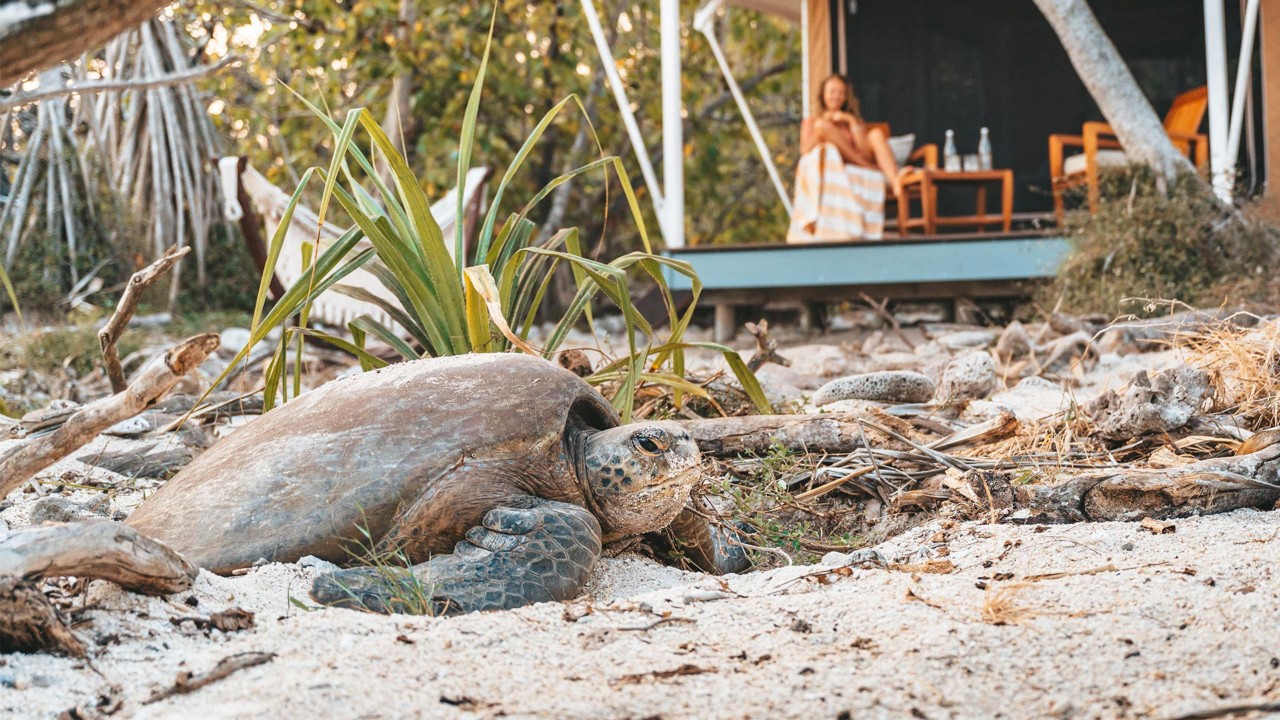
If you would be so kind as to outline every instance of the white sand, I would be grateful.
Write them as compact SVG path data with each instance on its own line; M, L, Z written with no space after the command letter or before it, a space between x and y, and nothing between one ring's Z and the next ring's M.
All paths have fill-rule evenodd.
M10 717L47 717L118 688L126 717L262 717L833 718L847 711L854 717L1164 717L1246 701L1280 701L1280 513L1240 512L1178 521L1176 533L1157 536L1126 523L1041 527L967 524L943 531L938 522L900 536L879 548L891 560L910 562L946 557L958 568L948 575L863 568L819 582L823 567L795 567L729 578L724 591L717 580L632 558L605 559L590 584L595 599L444 619L376 616L341 610L300 611L288 598L305 598L312 570L275 564L236 579L202 574L194 591L166 601L129 595L106 583L96 584L88 599L99 606L77 630L92 645L92 663L48 656L11 655L0 669L0 712ZM207 670L223 657L246 651L273 651L277 658L192 693L145 706L140 701L171 684L177 672ZM257 612L257 629L227 635L177 629L168 618L216 611L234 605ZM1022 612L1019 625L993 625L983 619L984 602L1004 592ZM1078 573L1026 584L1028 574ZM194 609L178 602L191 594L200 601Z
M90 647L90 661L39 655L0 655L0 717L46 718L105 697L125 703L113 717L170 718L690 718L1163 718L1241 703L1280 701L1280 512L1242 512L1177 521L1174 534L1155 536L1130 523L1036 527L930 522L879 547L892 562L951 561L954 572L916 575L909 570L861 569L831 572L836 565L785 568L719 580L630 557L604 559L577 602L441 619L302 609L315 569L271 564L242 577L224 578L202 573L193 591L162 600L125 593L105 582L92 585L76 631ZM1030 419L1059 411L1064 397L1088 398L1124 382L1133 371L1175 365L1181 358L1172 352L1105 357L1078 388L1041 387L998 398ZM228 656L251 651L273 652L276 658L187 695L144 706L143 700L171 685L179 672L204 672ZM256 629L228 634L175 626L169 620L233 607L256 612ZM67 459L40 476L121 480ZM159 482L144 481L118 494L112 509L127 511ZM0 519L25 525L32 495L15 494ZM796 395L821 383L812 369L783 378ZM118 450L131 441L100 439L87 450ZM1065 572L1064 576L1028 581L1028 576ZM80 489L71 499L88 500L96 493Z

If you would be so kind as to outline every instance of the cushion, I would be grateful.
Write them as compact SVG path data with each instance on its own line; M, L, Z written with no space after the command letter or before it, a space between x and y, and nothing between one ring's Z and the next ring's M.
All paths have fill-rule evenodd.
M1096 151L1095 159L1098 166L1102 168L1127 166L1129 162L1124 151L1115 149L1101 149ZM1086 168L1086 156L1082 153L1068 157L1064 160L1063 169L1064 175L1072 175L1085 172Z
M900 166L906 165L914 148L915 142L915 134L905 134L907 135L894 136L890 137L887 142L894 156L896 164Z

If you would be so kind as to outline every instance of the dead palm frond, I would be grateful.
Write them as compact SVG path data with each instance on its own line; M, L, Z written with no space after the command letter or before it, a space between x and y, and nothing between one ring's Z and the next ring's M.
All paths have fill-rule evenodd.
M12 266L23 240L40 227L51 242L61 243L70 272L57 283L67 289L79 281L76 260L94 222L97 203L107 196L145 227L146 247L113 247L117 251L139 251L144 258L159 257L170 244L194 245L199 283L204 283L207 239L218 218L219 188L208 161L221 154L221 145L206 111L204 99L191 83L157 84L157 80L191 74L197 62L175 21L156 18L112 40L106 47L71 64L47 70L23 87L24 95L42 96L39 101L5 112L0 118L0 149L18 160L7 199L0 208L0 235L6 269ZM132 242L133 233L99 232L117 243ZM71 88L99 85L110 80L111 89L71 93ZM176 301L179 274L172 275L170 305Z

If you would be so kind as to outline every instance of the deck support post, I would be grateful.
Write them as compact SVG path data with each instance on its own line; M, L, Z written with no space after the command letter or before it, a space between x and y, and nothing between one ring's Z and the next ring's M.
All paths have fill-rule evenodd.
M714 341L721 343L730 342L736 334L736 309L734 305L726 303L715 304Z

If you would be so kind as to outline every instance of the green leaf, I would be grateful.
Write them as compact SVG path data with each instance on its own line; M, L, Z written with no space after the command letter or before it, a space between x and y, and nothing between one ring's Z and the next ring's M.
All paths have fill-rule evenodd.
M487 70L499 5L495 3L491 18L485 47L478 72L467 104L462 126L462 134L459 144L459 156L457 172L457 203L455 245L455 258L459 287L463 282L463 269L466 263L464 249L464 193L466 176L470 168L470 162L481 95Z

